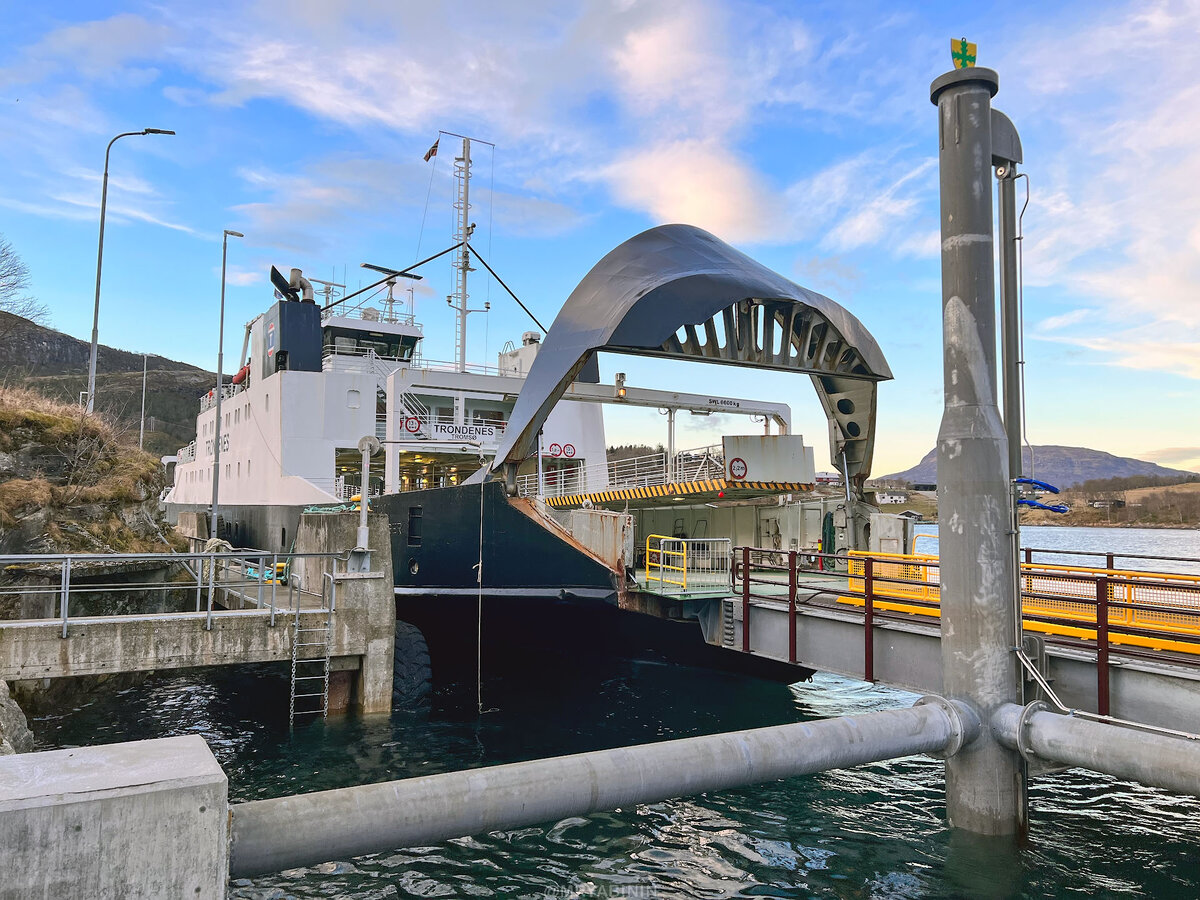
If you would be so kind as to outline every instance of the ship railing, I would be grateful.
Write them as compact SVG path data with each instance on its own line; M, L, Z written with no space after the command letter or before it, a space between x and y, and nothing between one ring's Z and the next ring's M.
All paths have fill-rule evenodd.
M327 312L322 316L322 321L326 322L331 318L345 318L356 319L366 322L375 322L384 324L412 326L423 329L421 323L416 322L414 313L389 313L384 309L364 305L350 309L339 309Z
M543 472L540 495L550 497L560 497L604 491L612 491L721 478L724 472L724 460L720 444L677 452L674 457L674 467L667 467L667 453L661 452L606 462L579 465L572 468ZM518 477L518 490L523 497L539 495L538 477L535 472ZM547 458L546 447L543 447L543 457Z
M17 619L24 621L59 621L63 638L68 637L72 620L107 618L142 619L173 614L203 614L206 630L211 630L215 619L253 609L267 612L272 626L278 613L332 610L333 597L326 592L326 579L319 579L321 591L306 589L297 569L313 559L320 566L346 564L347 553L275 553L253 549L220 549L215 543L193 538L193 552L183 553L82 554L42 554L0 555L1 591L16 598Z
M485 375L493 376L506 375L513 377L521 377L511 370L506 371L496 366L473 363L465 363L465 369L461 370L457 362L428 359L419 354L414 357L411 368L434 371L449 372L455 372L464 371L468 374Z
M706 592L731 592L732 541L728 538L687 539L661 535L650 535L646 537L644 558L646 588L658 593L675 594Z
M178 449L176 456L178 465L179 464L195 461L197 449L195 440L185 446Z
M216 405L216 394L214 388L207 393L201 396L199 403L200 412L203 412ZM222 401L229 400L243 389L244 385L225 384L221 391L221 397Z

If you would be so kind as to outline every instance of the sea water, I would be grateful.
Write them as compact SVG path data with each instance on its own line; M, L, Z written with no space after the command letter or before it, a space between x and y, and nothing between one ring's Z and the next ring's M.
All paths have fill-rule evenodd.
M739 897L936 898L963 897L1200 897L1200 801L1078 770L1036 778L1032 784L1030 838L1025 846L971 839L946 828L942 764L926 757L911 758L654 804L232 882L230 896L242 898L543 897L714 898ZM256 666L156 675L132 689L99 691L76 709L32 722L42 749L195 733L204 736L229 776L231 801L237 802L590 750L910 705L915 695L827 675L791 686L664 663L649 650L633 659L549 652L538 658L496 661L484 673L485 715L476 715L472 684L441 689L429 714L395 713L390 719L343 717L287 729L287 672L280 666ZM1097 549L1200 557L1200 533L1112 528ZM1026 529L1028 545L1090 550L1093 529Z

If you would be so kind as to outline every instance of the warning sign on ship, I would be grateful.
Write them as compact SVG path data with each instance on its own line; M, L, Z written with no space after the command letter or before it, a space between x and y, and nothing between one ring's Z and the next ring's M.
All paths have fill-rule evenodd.
M421 424L419 418L415 417L407 417L405 420L405 428L408 432L416 434L420 430Z
M573 458L576 452L575 448L572 444L568 443L563 446L563 455L568 458Z
M748 466L744 459L740 457L735 457L730 460L729 466L730 476L734 479L739 480L743 480L747 477L748 471Z
M561 445L557 443L552 443L549 448L549 452L551 456L556 458L562 456L563 449Z

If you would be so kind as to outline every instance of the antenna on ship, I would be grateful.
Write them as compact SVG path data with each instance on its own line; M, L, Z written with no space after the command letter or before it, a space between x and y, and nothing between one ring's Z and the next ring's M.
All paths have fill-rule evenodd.
M494 148L493 143L446 131L439 131L439 143L441 135L460 138L462 142L461 155L455 157L454 164L457 190L454 208L456 215L453 239L459 247L459 253L453 267L455 271L454 290L447 302L456 310L455 358L458 371L466 372L467 317L474 312L485 312L491 305L486 303L484 308L472 309L468 308L468 274L475 270L470 264L470 255L474 250L468 245L476 226L470 220L470 208L471 148L472 142L481 143ZM437 142L426 158L436 155Z
M387 267L362 262L361 267L379 272L389 276L386 281L387 289L387 296L385 300L385 309L388 322L395 323L394 306L395 300L394 291L398 278L404 278L416 281L422 280L423 276ZM413 302L409 312L415 315L415 302L413 289L410 285L407 289Z
M310 278L309 281L322 286L316 293L324 298L324 305L328 305L333 300L341 297L346 285L333 282L321 280L316 278Z

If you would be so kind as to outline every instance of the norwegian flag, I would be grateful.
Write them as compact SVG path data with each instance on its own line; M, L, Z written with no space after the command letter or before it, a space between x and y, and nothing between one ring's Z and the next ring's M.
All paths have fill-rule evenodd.
M436 156L438 152L438 148L440 141L440 136L430 148L424 156L424 161L428 162L432 158Z

